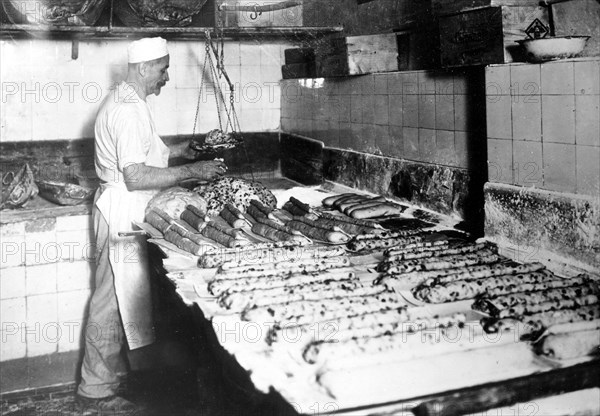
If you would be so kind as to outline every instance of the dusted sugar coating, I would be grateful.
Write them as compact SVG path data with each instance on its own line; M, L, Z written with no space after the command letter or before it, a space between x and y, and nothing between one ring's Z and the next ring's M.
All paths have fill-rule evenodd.
M250 200L258 200L268 207L275 208L277 203L275 196L263 185L259 182L248 181L240 178L222 177L212 183L202 190L197 190L200 194L208 203L208 210L207 215L212 216L218 215L227 204L231 204L241 211L245 212L250 205Z
M207 207L207 201L201 197L196 193L181 187L172 187L156 194L149 202L146 208L145 214L147 216L152 209L157 208L162 210L174 219L179 219L182 212L186 209L186 205L191 205L197 208L199 212L206 213Z

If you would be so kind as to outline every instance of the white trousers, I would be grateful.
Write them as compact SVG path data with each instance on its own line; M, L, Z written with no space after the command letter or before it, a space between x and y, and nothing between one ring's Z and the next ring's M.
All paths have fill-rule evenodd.
M85 350L81 373L81 382L78 387L78 395L90 398L101 398L114 395L119 385L119 373L126 370L123 348L126 344L115 289L115 279L109 259L109 227L104 217L94 205L93 212L94 229L97 247L97 267L95 277L95 289L90 303L88 320L85 330Z

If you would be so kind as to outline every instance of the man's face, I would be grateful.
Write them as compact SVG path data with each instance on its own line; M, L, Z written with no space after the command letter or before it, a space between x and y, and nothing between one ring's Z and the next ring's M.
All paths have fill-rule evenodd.
M147 95L154 94L159 95L162 87L166 85L167 81L169 81L168 69L170 59L168 55L159 59L147 66L144 78L145 80Z

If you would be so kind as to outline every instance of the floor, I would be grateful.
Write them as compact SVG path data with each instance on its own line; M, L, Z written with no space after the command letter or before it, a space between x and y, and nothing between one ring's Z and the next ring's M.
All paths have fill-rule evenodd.
M198 366L194 356L184 344L172 342L157 343L156 350L147 350L141 355L128 355L130 365L137 369L131 370L123 382L119 394L139 406L140 410L133 413L100 412L96 409L83 409L75 401L75 384L48 388L30 392L6 395L0 398L1 405L0 416L115 416L119 415L154 416L275 416L294 415L293 409L274 394L264 395L248 390L236 381L229 381L224 374L231 374L230 380L239 380L236 375L215 364L215 360L204 358L206 365ZM140 366L140 362L153 364Z
M205 391L204 397L200 398L197 390L197 384L190 374L154 374L138 373L131 376L127 383L127 387L121 395L137 404L141 409L136 412L122 414L152 416L208 416L219 415L230 416L274 413L259 404L243 399L234 400L226 395L219 397L217 393ZM3 398L0 414L4 416L87 416L116 415L113 413L101 412L91 408L83 409L76 403L74 394L75 386L70 385L41 392L34 392L26 396Z
M183 416L220 414L217 410L199 409L195 411L194 404L198 396L188 375L162 374L151 374L137 373L129 377L121 394L141 407L141 411L133 414L148 415L179 415ZM66 386L34 392L28 395L21 395L14 397L3 398L1 412L3 416L47 415L74 416L108 414L92 409L84 409L75 402L75 385Z

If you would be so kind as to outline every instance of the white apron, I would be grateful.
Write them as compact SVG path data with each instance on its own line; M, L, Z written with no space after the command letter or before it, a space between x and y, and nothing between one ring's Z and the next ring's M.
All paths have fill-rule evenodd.
M118 237L119 232L133 230L132 221L143 222L145 209L149 201L157 191L128 191L124 182L110 182L102 184L96 197L95 204L109 225L109 257L114 277L115 290L120 314L128 344L131 350L151 344L154 340L154 334L148 260L145 237ZM169 150L158 135L150 113L149 115L152 127L152 135L145 165L164 169L168 166Z

